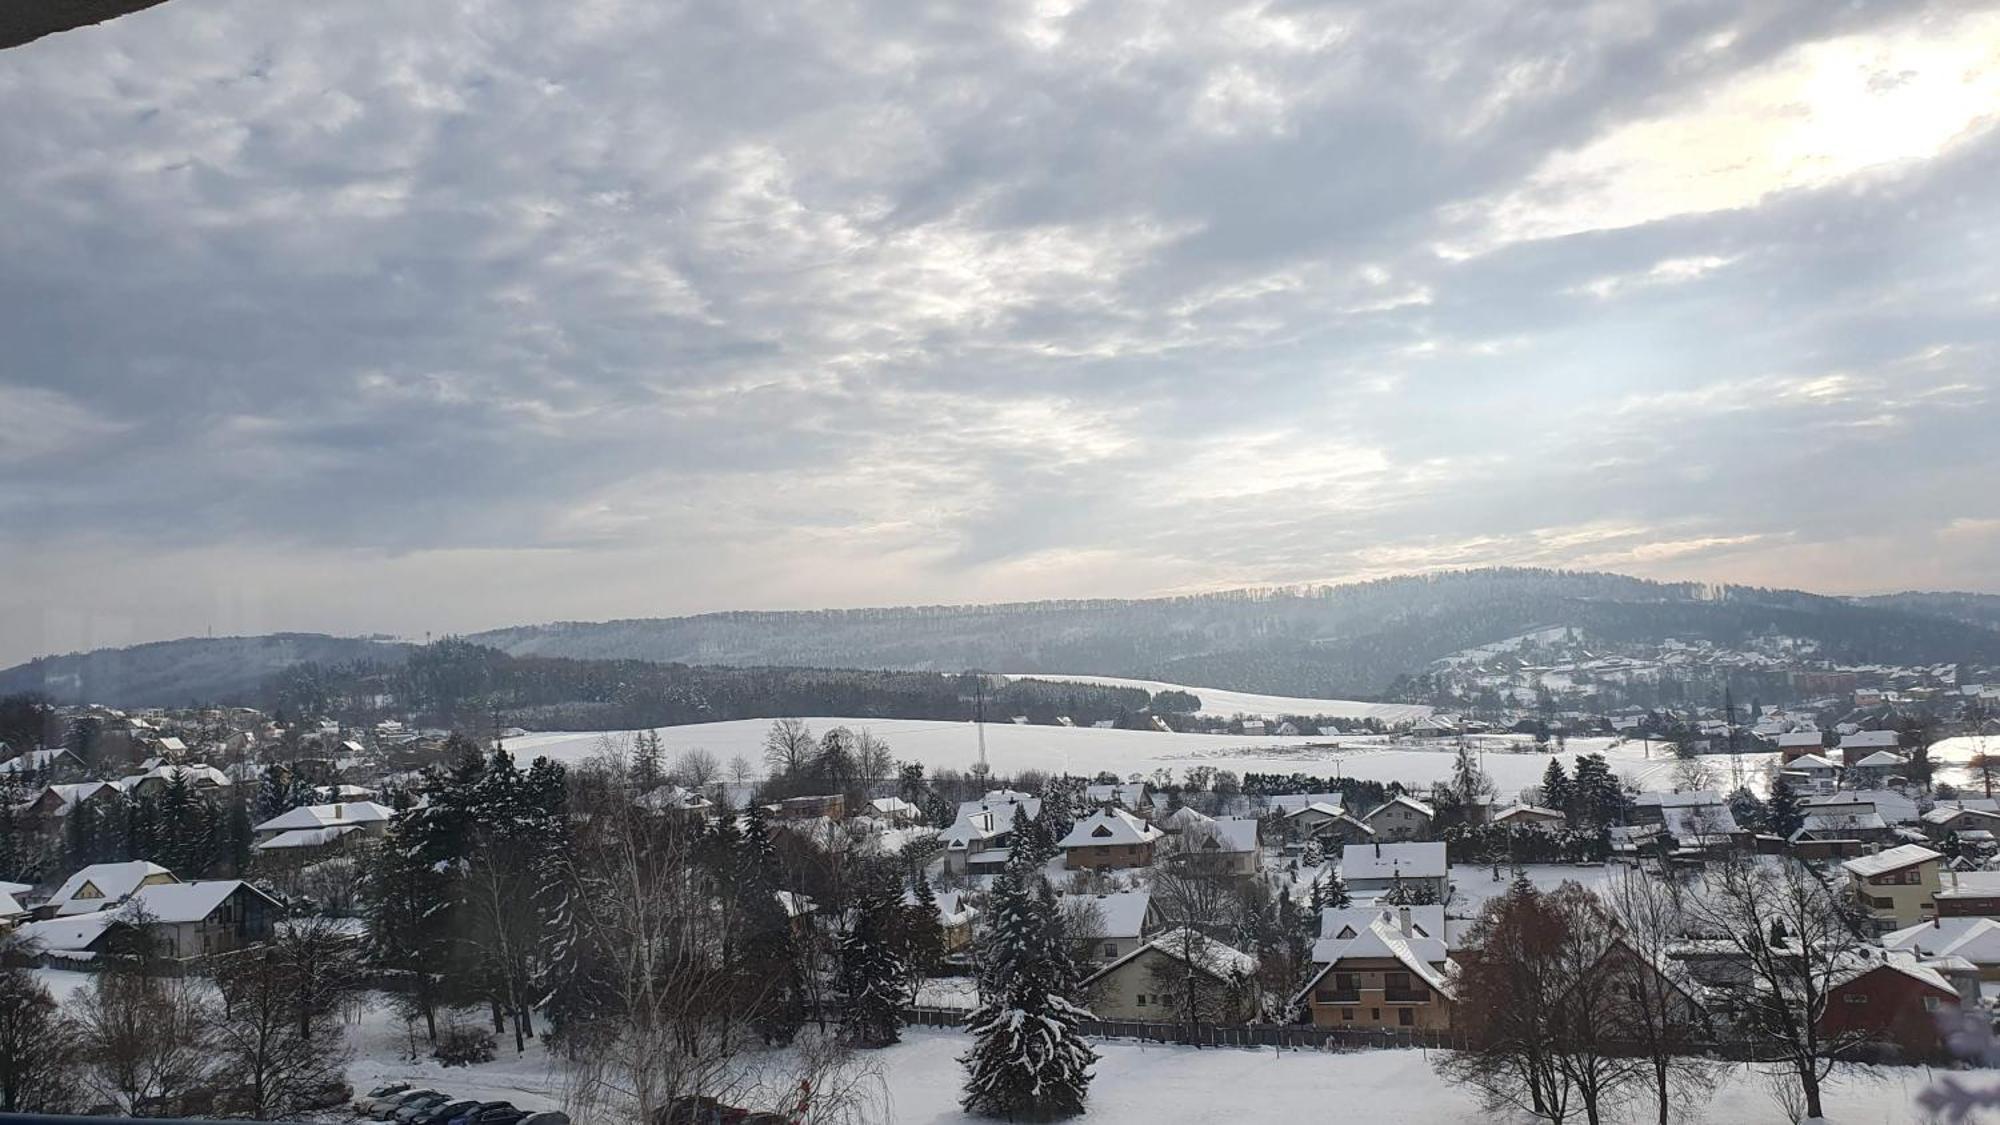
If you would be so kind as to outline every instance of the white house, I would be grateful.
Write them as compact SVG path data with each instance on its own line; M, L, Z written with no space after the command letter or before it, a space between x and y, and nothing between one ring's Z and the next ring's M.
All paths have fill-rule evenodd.
M1449 894L1449 866L1445 844L1441 842L1402 842L1393 843L1351 844L1344 847L1341 862L1341 876L1349 892L1356 901L1372 900L1399 885L1427 890L1441 903Z
M370 835L384 834L395 814L393 809L372 801L358 801L308 806L293 809L256 825L253 830L262 841L293 830L353 826Z
M1095 913L1094 940L1090 950L1091 960L1106 964L1136 952L1159 926L1159 913L1147 890L1127 892L1063 896L1062 904L1066 910L1074 904L1085 904Z
M146 861L91 864L71 874L44 905L58 916L93 913L121 905L142 887L178 883L177 877L165 867Z

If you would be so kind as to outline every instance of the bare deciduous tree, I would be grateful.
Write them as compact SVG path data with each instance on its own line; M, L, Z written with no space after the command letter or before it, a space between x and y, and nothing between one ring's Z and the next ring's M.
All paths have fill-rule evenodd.
M1709 1034L1706 1016L1669 956L1670 949L1682 940L1686 929L1681 887L1668 873L1628 870L1605 890L1606 907L1617 927L1625 955L1612 960L1612 968L1626 1001L1617 1012L1616 1033L1641 1052L1650 1076L1658 1125L1668 1125L1677 1107L1685 1114L1696 1113L1712 1096L1723 1073L1717 1063L1699 1053Z
M819 743L806 723L796 718L784 718L774 721L767 733L764 744L765 763L773 778L795 776L811 767L819 755Z
M18 959L24 951L9 942L0 942L0 1112L62 1113L74 1110L76 1035L73 1025L63 1018L52 995Z

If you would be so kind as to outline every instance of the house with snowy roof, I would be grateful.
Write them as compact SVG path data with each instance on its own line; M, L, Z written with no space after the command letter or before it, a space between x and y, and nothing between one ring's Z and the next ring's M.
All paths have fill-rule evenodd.
M1961 995L1935 963L1926 964L1913 956L1882 950L1880 958L1858 957L1854 965L1831 983L1819 1028L1828 1036L1865 1032L1873 1040L1894 1044L1907 1060L1948 1058L1942 1033L1946 1022L1962 1005Z
M1166 835L1152 825L1119 808L1107 808L1076 822L1070 832L1058 843L1071 870L1101 870L1149 867L1154 861L1155 844Z
M1849 878L1849 889L1865 916L1883 931L1907 927L1929 919L1935 912L1934 894L1940 889L1941 853L1917 844L1905 844L1874 854L1849 859L1841 865Z
M1193 990L1201 996L1207 1019L1217 1023L1243 1023L1257 1012L1259 996L1255 978L1257 963L1252 956L1189 928L1178 928L1158 934L1140 948L1097 971L1082 983L1091 1010L1099 1019L1176 1022L1182 1019L1174 1001Z
M45 781L83 775L85 763L67 748L28 750L0 762L0 777L38 778Z
M1851 782L1858 782L1875 786L1888 785L1892 779L1904 777L1908 768L1908 758L1889 750L1878 750L1849 763L1847 775Z
M1334 810L1341 810L1344 806L1344 796L1338 792L1272 795L1265 799L1266 810L1280 812L1288 815L1313 805L1325 806Z
M1160 912L1149 891L1135 890L1113 893L1063 895L1059 901L1065 911L1078 910L1087 914L1086 922L1091 935L1090 959L1101 964L1108 964L1136 952L1161 925Z
M1567 826L1567 818L1561 811L1528 804L1514 804L1498 809L1491 814L1489 822L1493 824L1549 831L1558 831Z
M1441 842L1397 842L1391 843L1351 844L1343 847L1340 868L1341 879L1355 901L1369 901L1399 886L1428 892L1442 903L1449 893L1449 865L1445 844Z
M1119 807L1135 813L1143 810L1146 803L1146 785L1142 782L1112 783L1092 784L1085 786L1085 801L1091 805L1098 807Z
M167 763L156 763L141 772L121 778L119 782L128 795L143 798L156 797L177 782L198 793L209 793L232 786L232 779L221 770L205 764L178 765Z
M974 801L961 802L954 823L939 834L945 849L945 869L954 874L989 874L1001 871L1009 858L1017 812L1031 821L1038 817L1041 809L1041 799L1017 791L995 790Z
M95 912L119 906L142 887L180 882L166 867L147 861L131 861L88 865L71 874L39 910L45 916L64 916Z
M1897 751L1900 747L1900 734L1893 730L1865 730L1843 735L1836 749L1843 763L1853 765L1869 755L1879 751Z
M260 842L269 841L285 833L301 830L332 828L353 828L366 835L377 836L385 834L396 810L372 801L356 801L307 806L295 808L255 825L253 829Z
M1454 994L1445 939L1425 932L1418 922L1416 906L1377 908L1342 926L1334 938L1323 938L1315 947L1315 962L1322 965L1294 999L1305 1004L1315 1026L1373 1029L1443 1030L1450 1027ZM1440 936L1443 929L1443 907L1437 907L1433 922Z
M1881 945L1888 950L1910 953L1922 959L1960 957L1972 964L1982 981L2000 981L2000 922L1988 917L1942 917L1889 933L1882 938Z
M1168 853L1171 859L1199 861L1205 869L1218 873L1239 876L1253 876L1263 865L1258 821L1252 818L1224 817L1193 826L1181 834Z
M1375 838L1387 842L1425 839L1430 836L1436 816L1435 811L1430 805L1406 794L1397 794L1368 812L1359 819L1373 831Z
M119 912L127 921L144 919L150 927L159 953L181 959L229 953L268 939L282 907L275 899L242 880L211 880L146 886L135 892Z
M1190 827L1211 822L1212 818L1188 805L1183 805L1164 812L1157 812L1153 819L1154 825L1170 835L1178 835Z

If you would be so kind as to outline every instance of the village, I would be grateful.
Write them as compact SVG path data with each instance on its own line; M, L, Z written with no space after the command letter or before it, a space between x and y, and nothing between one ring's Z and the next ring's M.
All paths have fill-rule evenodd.
M1842 1068L1955 1064L1966 1027L1991 1028L2000 987L2000 819L1983 686L1922 703L1862 689L1832 706L1646 714L1633 727L1668 736L1649 788L1617 774L1603 752L1548 757L1539 784L1501 794L1457 720L1433 713L1385 736L1433 747L1434 775L1401 782L1228 770L1212 764L1126 776L924 770L860 725L816 730L798 719L770 723L758 767L693 750L668 760L656 732L600 736L589 758L518 769L505 747L531 733L497 727L477 739L380 720L362 729L237 709L185 712L46 707L40 721L63 736L0 760L1 929L15 970L103 981L133 973L218 979L304 933L354 990L388 988L412 1024L409 1056L493 1058L511 1023L515 1049L591 1021L563 1010L548 929L575 922L542 905L552 886L577 896L604 873L558 863L519 831L532 824L580 854L610 816L672 856L682 875L748 850L769 903L743 911L783 930L762 938L783 960L730 985L755 997L718 1020L747 1022L768 1044L854 1017L856 942L880 943L893 998L852 1045L895 1040L898 1027L967 1029L994 1000L1000 931L1046 887L1047 924L1061 936L1076 1039L1326 1051L1439 1049L1438 1078L1535 1114L1554 1104L1680 1099L1703 1082L1679 1071L1736 1059L1792 1073L1804 1098ZM1552 1075L1565 1050L1658 1062L1625 1072L1625 1090L1509 1084L1492 1045L1541 1035ZM206 1112L244 1096L220 1060L180 1078L99 1090L89 1109ZM1541 953L1573 974L1551 994L1522 995L1492 951L1539 927L1570 935ZM326 1112L350 1096L329 1065L318 1082L291 1085L285 1112ZM1584 977L1620 982L1590 1001L1587 1042L1552 1024ZM710 1073L650 1110L750 1091ZM1526 717L1514 752L1547 755L1568 736ZM615 1099L602 1091L563 1103L586 1118ZM654 868L683 909L694 889ZM512 964L499 974L465 964L466 956ZM508 1125L509 1104L474 1125ZM810 1107L756 1107L806 1119Z

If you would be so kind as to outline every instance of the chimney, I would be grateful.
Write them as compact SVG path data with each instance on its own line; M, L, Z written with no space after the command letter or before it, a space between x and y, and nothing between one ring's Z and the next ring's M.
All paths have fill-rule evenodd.
M338 820L343 819L343 805L339 803L333 804L333 819Z
M1398 926L1403 937L1407 939L1413 936L1414 931L1411 908L1405 905L1398 908Z

